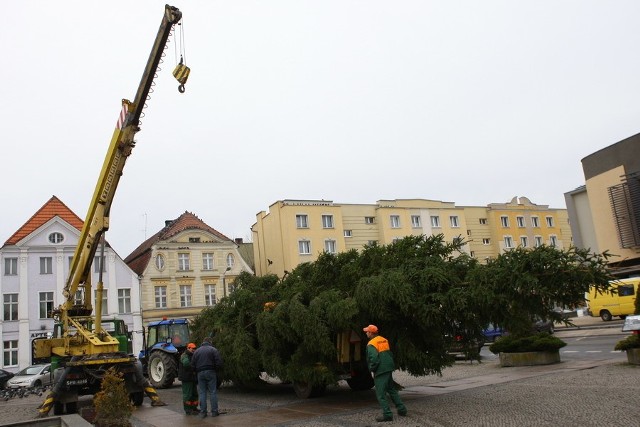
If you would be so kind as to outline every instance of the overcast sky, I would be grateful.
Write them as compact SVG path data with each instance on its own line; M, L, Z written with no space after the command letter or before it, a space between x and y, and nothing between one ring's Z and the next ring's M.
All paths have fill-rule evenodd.
M170 3L183 11L185 59L192 70L185 94L179 94L171 72L176 63L176 39L172 37L137 139L137 145L127 163L112 208L108 240L121 257L187 210L230 238L248 238L257 213L280 199L322 199L345 203L375 203L378 199L423 198L473 205L506 202L515 196L526 196L534 203L564 209L564 193L585 183L580 160L591 153L640 132L640 1L463 1L293 0L287 1L191 0ZM123 99L133 99L160 23L166 1L22 1L3 2L0 116L2 134L0 246L54 194L81 218L85 217Z

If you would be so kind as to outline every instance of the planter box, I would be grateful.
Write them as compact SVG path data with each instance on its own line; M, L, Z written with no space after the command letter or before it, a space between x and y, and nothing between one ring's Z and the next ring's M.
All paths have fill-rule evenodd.
M634 348L626 350L628 362L629 364L640 365L640 348Z
M533 352L511 353L499 353L500 363L502 367L531 366L536 365L547 365L561 362L560 361L559 350L546 352Z

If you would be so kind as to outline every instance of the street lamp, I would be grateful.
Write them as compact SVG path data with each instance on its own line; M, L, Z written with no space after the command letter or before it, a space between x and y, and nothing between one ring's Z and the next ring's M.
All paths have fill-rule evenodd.
M226 274L230 269L231 271L231 267L227 267L225 271L223 272L222 276L223 292L223 296L225 297L227 296L226 279Z

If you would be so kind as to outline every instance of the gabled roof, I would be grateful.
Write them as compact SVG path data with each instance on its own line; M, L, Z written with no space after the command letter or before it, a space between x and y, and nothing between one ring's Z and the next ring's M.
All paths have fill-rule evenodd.
M48 221L57 216L71 225L81 231L84 223L80 218L54 195L21 227L4 243L3 247L9 245L15 245L21 240L26 237Z
M207 232L225 241L232 241L231 239L209 226L191 212L186 211L176 219L171 221L167 221L165 227L138 246L135 250L124 259L125 263L135 272L139 275L143 273L151 257L151 249L154 244L158 242L167 240L183 231L191 229L195 229Z

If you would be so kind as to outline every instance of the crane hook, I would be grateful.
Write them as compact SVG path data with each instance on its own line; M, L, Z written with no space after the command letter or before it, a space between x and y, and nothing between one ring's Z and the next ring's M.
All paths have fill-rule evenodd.
M184 93L185 91L185 86L182 84L178 86L178 90L180 93Z

